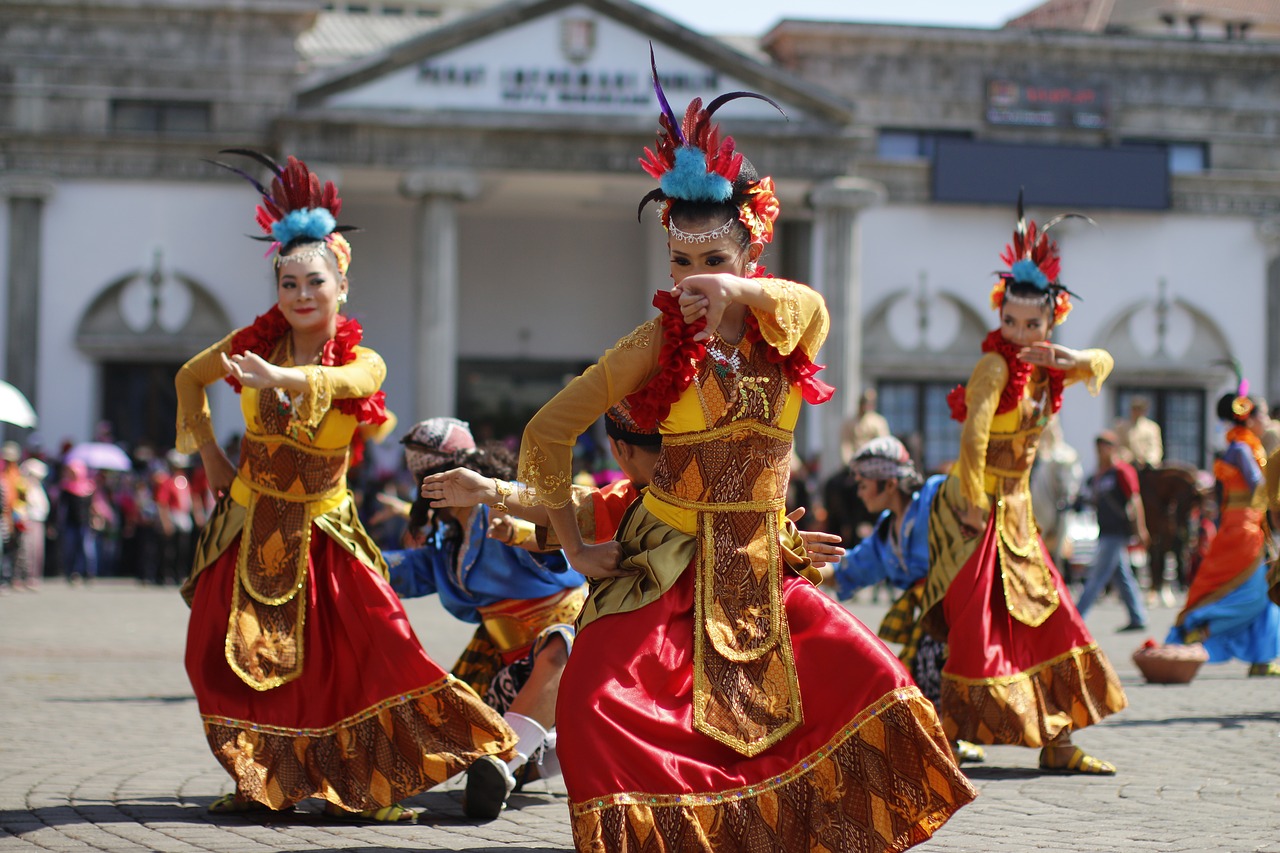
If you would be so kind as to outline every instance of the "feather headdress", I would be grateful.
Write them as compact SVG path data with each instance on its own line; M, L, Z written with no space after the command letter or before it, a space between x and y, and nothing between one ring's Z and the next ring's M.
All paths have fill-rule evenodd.
M724 105L738 99L749 98L765 101L783 113L779 104L764 95L746 91L729 92L716 97L704 107L700 97L689 103L682 120L678 119L661 87L653 51L650 44L651 67L655 93L661 109L659 116L660 129L653 149L646 147L639 165L661 185L646 195L639 204L638 217L649 202L658 201L661 205L663 227L670 228L669 213L671 200L732 204L739 209L739 219L750 232L753 241L770 242L779 207L771 178L743 180L744 156L736 150L732 136L723 136L711 117Z
M1235 396L1231 404L1232 412L1241 423L1250 416L1255 408L1254 401L1248 396L1249 382L1244 376L1241 362L1235 356L1220 360L1214 363L1230 367L1233 372L1235 380Z
M1075 213L1062 214L1053 218L1039 229L1034 220L1027 220L1024 213L1023 194L1020 189L1017 204L1017 216L1012 242L1006 246L999 258L1010 267L1007 271L997 272L999 279L991 291L991 306L998 311L1003 305L1010 282L1029 287L1043 295L1043 300L1053 304L1055 325L1064 322L1071 310L1071 297L1076 296L1059 282L1061 261L1056 243L1048 238L1049 231L1059 223L1067 219L1077 218L1095 224L1089 217Z
M350 263L351 249L342 232L355 230L353 226L337 225L337 218L341 210L342 202L333 183L327 180L322 185L318 176L311 172L303 161L289 155L284 167L263 153L243 148L222 149L219 153L239 155L253 160L269 169L273 176L269 188L240 168L218 161L207 161L241 176L257 190L263 199L256 208L255 218L265 236L252 238L272 243L269 252L276 252L276 264L280 263L279 250L300 238L324 243L334 254L341 272L345 274Z

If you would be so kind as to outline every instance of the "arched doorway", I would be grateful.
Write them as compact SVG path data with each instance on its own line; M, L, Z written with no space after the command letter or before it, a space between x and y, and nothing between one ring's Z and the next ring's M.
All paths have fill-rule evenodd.
M113 438L132 447L149 445L161 452L173 446L175 435L176 403L174 376L183 363L208 343L220 339L231 327L228 317L209 290L189 275L165 269L161 252L156 252L151 270L135 270L107 284L84 313L76 330L76 347L99 363L98 419L110 428Z

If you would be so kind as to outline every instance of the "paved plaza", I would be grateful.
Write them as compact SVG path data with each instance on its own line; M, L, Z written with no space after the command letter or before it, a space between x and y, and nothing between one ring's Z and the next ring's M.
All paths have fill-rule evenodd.
M171 851L175 853L348 850L570 850L566 800L558 779L516 796L500 820L478 825L462 817L458 779L409 801L424 812L417 826L357 826L325 820L313 800L291 814L272 816L212 816L204 808L231 784L206 747L182 658L187 611L174 588L144 588L120 579L74 588L54 579L38 593L10 593L0 600L0 851ZM1145 635L1115 634L1124 610L1108 599L1091 613L1090 624L1121 674L1132 707L1079 736L1080 744L1120 766L1115 778L1045 775L1036 770L1036 751L1006 747L989 749L987 764L967 768L981 794L920 851L1081 851L1091 853L1110 851L1211 851L1280 853L1280 679L1247 678L1242 663L1205 668L1192 686L1144 685L1128 657ZM430 654L448 666L465 644L470 631L429 599L409 602L410 617ZM874 626L888 603L852 604L853 612ZM1154 609L1151 633L1162 637L1175 612Z

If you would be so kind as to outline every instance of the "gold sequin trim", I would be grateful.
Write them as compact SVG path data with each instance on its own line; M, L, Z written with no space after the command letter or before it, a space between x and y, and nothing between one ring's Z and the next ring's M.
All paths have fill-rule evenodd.
M721 791L687 794L659 795L636 792L617 793L583 802L571 802L571 813L575 816L620 805L642 805L656 808L700 806L756 797L783 786L815 770L833 752L856 734L863 726L896 703L917 701L924 702L918 687L905 687L896 689L865 709L823 746L780 775L760 783Z
M1099 651L1096 642L1085 646L1074 648L1055 657L1014 675L974 679L966 678L947 673L942 673L945 679L961 685L1009 685L1021 681L1029 680L1042 670L1049 668L1074 657L1087 655Z
M623 350L649 347L658 325L657 319L652 319L638 327L633 331L616 342L613 349Z

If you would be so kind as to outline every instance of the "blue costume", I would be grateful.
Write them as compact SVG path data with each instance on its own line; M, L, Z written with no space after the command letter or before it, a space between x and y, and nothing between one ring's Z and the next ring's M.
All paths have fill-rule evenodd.
M877 521L875 532L852 549L835 569L838 597L847 598L859 589L884 581L899 589L908 589L926 577L929 567L929 537L928 526L930 509L934 496L946 478L940 474L928 479L912 497L901 528L901 540L896 548L889 527L895 522L890 511L884 511Z

